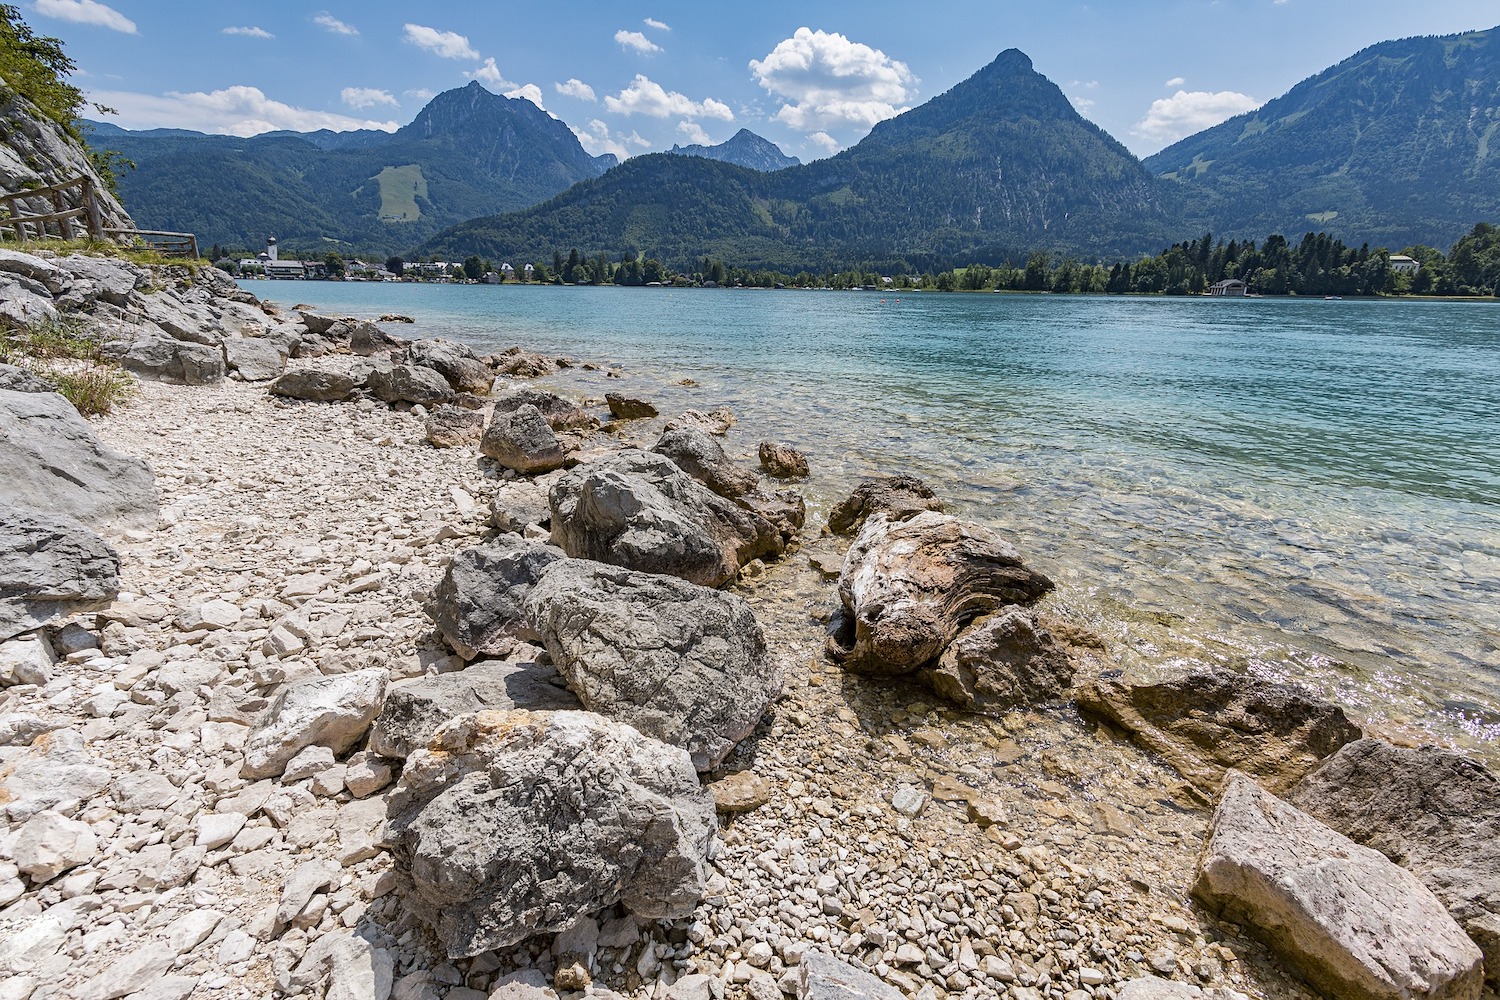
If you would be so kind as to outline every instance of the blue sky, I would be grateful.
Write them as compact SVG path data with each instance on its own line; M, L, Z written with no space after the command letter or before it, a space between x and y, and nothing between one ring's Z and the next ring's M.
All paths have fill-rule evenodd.
M574 129L589 151L633 155L696 141L720 142L746 126L807 161L858 142L874 122L921 103L963 80L1007 48L1019 48L1095 122L1141 156L1285 92L1296 82L1380 40L1495 27L1500 15L1494 0L1144 0L1091 3L794 3L766 0L744 4L659 2L451 2L193 3L163 0L19 0L23 14L38 32L62 38L80 70L74 81L92 98L119 110L111 120L126 128L175 127L245 135L274 128L393 128L410 121L432 94L477 80L494 92L529 97Z

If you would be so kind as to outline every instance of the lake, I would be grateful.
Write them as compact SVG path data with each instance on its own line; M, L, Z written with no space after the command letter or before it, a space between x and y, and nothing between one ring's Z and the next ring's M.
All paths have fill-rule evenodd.
M401 312L419 321L396 334L458 338L488 352L510 346L618 365L631 377L618 383L575 368L543 383L598 397L608 387L645 395L664 410L729 405L740 418L728 448L751 462L758 439L776 437L808 453L815 475L806 485L812 523L862 478L908 471L922 477L961 514L1001 530L1060 586L1054 602L1104 635L1120 665L1217 664L1310 685L1386 732L1462 746L1493 758L1500 743L1500 308L1491 303L1278 299L1167 299L970 294L526 287L252 281L244 286L266 299L364 317Z

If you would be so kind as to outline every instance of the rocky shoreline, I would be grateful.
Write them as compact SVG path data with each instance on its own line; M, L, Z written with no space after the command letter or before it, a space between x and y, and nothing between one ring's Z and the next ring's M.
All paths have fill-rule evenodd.
M144 458L155 478L130 490L121 471L74 478L126 495L100 514L39 489L10 502L77 521L119 557L90 556L95 590L14 597L28 580L6 574L4 603L25 606L0 651L0 997L448 997L986 997L1143 1000L1154 997L1481 996L1481 946L1493 977L1500 930L1500 808L1489 771L1439 750L1401 750L1366 738L1334 705L1235 675L1115 676L1088 631L1048 612L1047 581L1004 541L942 513L941 491L900 479L864 486L820 524L802 524L797 455L745 438L726 413L660 416L607 366L592 371L614 397L589 403L525 387L558 364L520 351L488 359L437 341L406 345L378 324L271 310L215 276L5 252L0 263L12 316L84 315L143 380L129 409L91 425L122 470ZM0 391L9 439L23 440L41 398L8 375Z

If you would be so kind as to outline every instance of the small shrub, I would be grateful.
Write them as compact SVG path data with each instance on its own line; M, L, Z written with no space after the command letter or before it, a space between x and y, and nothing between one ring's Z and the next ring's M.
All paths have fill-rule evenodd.
M82 322L70 318L42 322L0 335L0 362L18 367L51 384L85 417L110 413L114 407L127 401L134 392L135 383L115 362L102 354L102 343L90 334Z
M96 364L77 368L50 368L34 373L55 385L59 393L70 401L84 417L110 414L116 405L121 405L133 395L134 384L129 375L116 367Z

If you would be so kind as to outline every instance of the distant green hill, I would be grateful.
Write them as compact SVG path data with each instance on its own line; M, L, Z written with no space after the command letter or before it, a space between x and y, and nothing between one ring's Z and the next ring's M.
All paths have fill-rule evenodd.
M1477 221L1500 219L1500 28L1451 36L1413 38L1377 44L1306 80L1263 107L1181 141L1144 161L1150 170L1173 184L1183 198L1185 232L1210 229L1227 237L1255 237L1268 233L1323 229L1354 246L1364 242L1398 249L1413 243L1447 247Z
M425 242L416 252L454 259L475 253L497 259L543 259L574 246L593 253L643 252L676 265L708 255L786 271L864 263L876 266L927 268L957 262L991 262L1038 250L1062 251L1087 258L1154 251L1176 234L1175 216L1158 183L1124 147L1079 115L1059 89L1033 69L1025 54L1010 49L968 80L926 104L880 124L862 142L830 159L767 174L695 157L642 156L529 210L462 223Z
M392 134L375 131L265 134L251 138L212 136L179 130L127 131L110 125L85 123L93 147L118 150L137 165L120 173L121 195L141 228L193 231L201 244L257 248L274 232L283 248L299 251L337 249L352 253L387 253L419 242L459 220L534 204L606 169L615 159L590 157L567 127L526 100L496 96L475 83L436 96L410 124Z

